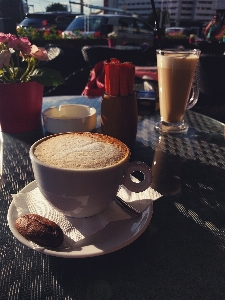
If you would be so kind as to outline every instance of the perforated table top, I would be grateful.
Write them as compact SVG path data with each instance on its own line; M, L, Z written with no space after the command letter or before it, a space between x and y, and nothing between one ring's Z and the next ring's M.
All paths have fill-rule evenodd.
M15 194L34 179L33 173L29 156L29 148L33 142L44 136L45 132L41 129L34 132L14 135L3 134L4 143L3 168L3 181L0 188L0 299L74 299L78 300L89 299L119 300L126 299L132 300L143 299L183 300L196 299L224 299L225 295L224 275L225 263L224 257L225 243L225 146L224 124L189 110L186 115L186 121L189 125L188 133L184 135L166 135L161 137L154 129L155 122L159 119L159 114L139 117L136 143L131 159L145 161L151 168L156 158L156 151L167 166L164 170L168 177L175 177L180 186L180 192L175 196L165 196L154 202L153 209L153 216L149 226L137 240L128 246L116 252L98 257L79 259L68 259L45 255L30 249L19 242L10 231L7 222L7 212L12 199L11 194ZM68 96L66 97L45 97L43 108L62 103L80 103L96 107L98 114L98 126L100 126L100 113L101 103L100 99L90 99Z

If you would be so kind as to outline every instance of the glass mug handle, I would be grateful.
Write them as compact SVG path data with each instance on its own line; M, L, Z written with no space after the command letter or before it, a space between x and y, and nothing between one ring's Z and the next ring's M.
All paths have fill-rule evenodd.
M132 192L134 192L138 193L143 191L150 187L152 181L152 177L151 170L145 163L137 161L129 163L129 164L127 168L123 184L126 188ZM143 173L144 174L144 178L143 181L137 182L132 181L131 176L134 171L139 171Z
M190 109L197 103L199 95L199 88L196 83L193 83L192 86L191 91L191 95L189 96L191 96L187 105L187 109Z

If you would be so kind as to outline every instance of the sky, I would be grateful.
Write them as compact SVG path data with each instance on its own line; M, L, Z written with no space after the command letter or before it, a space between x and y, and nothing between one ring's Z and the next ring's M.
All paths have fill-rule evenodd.
M31 13L36 12L45 12L47 6L53 3L60 3L64 5L68 5L68 11L69 9L69 0L58 0L54 1L46 0L27 0L29 8L29 12ZM84 0L84 4L89 4L93 5L102 6L103 4L103 0ZM80 12L80 6L75 4L71 4L72 10L74 12ZM89 9L84 7L84 13L89 13L90 11ZM80 0L70 0L73 2L80 2ZM30 5L32 6L29 6Z

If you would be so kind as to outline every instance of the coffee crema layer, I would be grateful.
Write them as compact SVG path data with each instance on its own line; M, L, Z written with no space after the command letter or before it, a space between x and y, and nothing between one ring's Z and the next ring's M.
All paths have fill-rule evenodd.
M112 137L100 134L90 133L87 132L83 133L68 133L50 137L37 145L34 151L34 155L41 161L51 166L67 169L98 169L114 165L127 158L130 152L128 147L118 140Z
M190 54L192 53L185 54L179 53L180 54L174 53L166 53L163 55L159 55L158 53L157 60L158 58L157 65L158 67L172 69L196 69L197 64L199 59L197 58L199 57L194 54Z

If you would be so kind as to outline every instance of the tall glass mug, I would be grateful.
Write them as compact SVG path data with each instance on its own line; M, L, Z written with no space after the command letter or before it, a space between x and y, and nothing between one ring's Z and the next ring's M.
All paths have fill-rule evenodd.
M155 129L161 133L182 133L187 131L188 127L184 122L184 117L186 109L189 109L194 106L198 99L199 91L197 87L193 84L193 80L200 54L200 50L196 49L192 50L182 50L171 49L167 50L156 50L157 54L158 79L160 114L161 118L160 122L156 124Z

